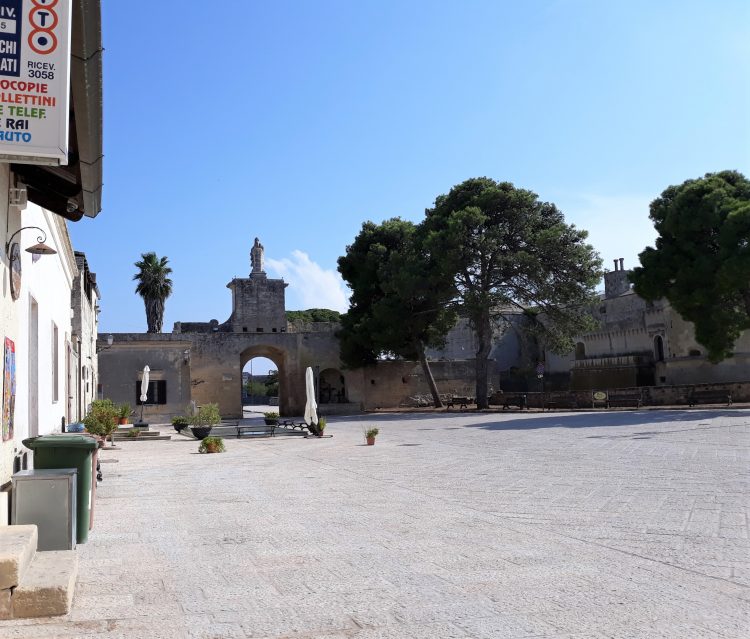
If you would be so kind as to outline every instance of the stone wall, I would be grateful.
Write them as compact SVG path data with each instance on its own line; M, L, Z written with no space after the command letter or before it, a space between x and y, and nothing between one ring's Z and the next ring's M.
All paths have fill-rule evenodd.
M113 334L114 340L112 347L101 351L99 355L100 380L102 387L102 395L118 404L128 403L135 411L134 421L141 416L141 407L137 405L139 394L141 376L144 366L148 365L150 369L150 379L154 381L161 380L166 381L166 404L143 406L144 421L152 423L161 423L168 422L172 416L185 414L186 407L191 399L191 376L189 363L186 363L185 351L190 349L191 342L173 339L164 340L165 335L151 334Z
M253 273L250 278L235 278L227 286L232 292L232 313L228 322L233 332L244 333L281 333L286 331L287 324L285 306L285 288L289 285L280 279L267 279L265 274Z

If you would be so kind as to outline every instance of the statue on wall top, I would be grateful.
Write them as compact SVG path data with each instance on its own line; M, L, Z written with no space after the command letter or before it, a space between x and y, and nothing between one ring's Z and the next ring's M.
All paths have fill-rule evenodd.
M250 253L251 257L251 273L263 273L264 261L264 247L256 236L255 241Z

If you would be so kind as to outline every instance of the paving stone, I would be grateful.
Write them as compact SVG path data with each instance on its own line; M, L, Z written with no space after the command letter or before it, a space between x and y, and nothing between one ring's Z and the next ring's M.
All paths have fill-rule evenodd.
M747 512L750 411L741 410L635 411L509 415L484 413L383 415L336 419L328 426L334 438L315 442L302 439L227 440L227 452L212 459L192 454L180 441L144 443L105 453L120 462L105 467L105 479L97 491L97 521L87 544L79 546L80 576L71 614L50 627L44 619L0 622L0 636L15 639L46 637L252 637L260 639L413 639L533 637L549 639L745 638L750 608L750 549ZM381 428L377 447L361 446L363 423Z

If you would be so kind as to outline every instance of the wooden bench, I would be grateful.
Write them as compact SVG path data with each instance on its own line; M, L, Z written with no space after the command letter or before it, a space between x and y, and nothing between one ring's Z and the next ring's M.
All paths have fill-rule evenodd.
M527 409L528 411L528 405L527 398L526 394L517 394L513 395L504 395L502 398L502 410L509 410L513 406L517 406L520 410Z
M459 406L459 409L468 408L468 404L473 403L473 398L465 396L451 396L447 401L446 406L446 410L457 405Z
M732 406L732 396L730 391L726 390L696 390L692 389L688 396L688 405L693 407L696 403L717 404L725 404L728 406Z
M571 395L557 396L553 396L545 398L543 404L543 409L548 410L555 408L578 409L578 401L574 395L570 394Z
M275 425L237 425L237 439L245 436L252 437L271 437L275 436Z
M639 408L642 406L642 391L638 389L636 390L612 390L608 391L607 404L607 408L633 406Z

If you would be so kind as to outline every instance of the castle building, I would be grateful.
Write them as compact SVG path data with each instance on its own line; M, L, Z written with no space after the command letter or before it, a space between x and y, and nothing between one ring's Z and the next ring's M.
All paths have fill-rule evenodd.
M246 363L255 356L272 360L279 371L279 403L281 415L298 416L304 412L305 398L304 372L308 366L314 369L321 414L429 403L429 391L419 363L396 359L384 360L360 369L345 369L339 358L338 324L325 322L305 324L286 321L285 281L268 277L264 269L264 247L256 237L250 253L250 276L231 279L232 311L227 321L176 322L171 333L154 334L134 333L113 334L113 344L100 352L101 394L118 403L139 404L141 372L146 364L151 369L149 399L145 408L145 419L159 422L184 413L188 404L218 403L223 417L242 417L242 372ZM497 327L490 358L493 362L489 384L493 390L526 391L578 390L747 381L750 352L750 332L737 341L735 357L718 364L708 362L703 348L695 342L691 324L683 320L664 299L651 304L634 294L622 260L616 260L614 269L604 276L604 292L591 312L599 323L598 330L576 337L574 351L559 357L523 335L524 314L506 312L507 321ZM431 370L441 393L473 396L476 337L464 318L450 332L444 348L427 351ZM537 375L540 361L545 366L542 378Z

